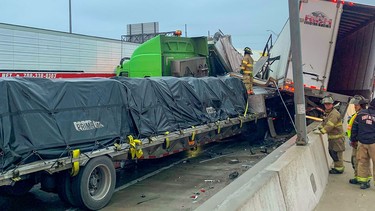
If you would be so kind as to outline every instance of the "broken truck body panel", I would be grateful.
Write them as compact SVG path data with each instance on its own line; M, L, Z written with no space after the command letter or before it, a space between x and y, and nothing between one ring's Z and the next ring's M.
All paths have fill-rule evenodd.
M361 94L369 98L370 93L373 89L373 77L375 65L375 30L374 26L375 6L337 2L327 1L319 0L321 1L301 1L300 22L302 53L302 59L304 84L308 88L342 94L348 95ZM274 62L271 66L271 70L268 76L276 79L281 87L293 84L293 78L291 61L290 56L290 29L288 20L270 52L273 57L280 56L280 60Z
M138 47L134 52L129 60L125 61L121 64L122 68L118 71L117 75L127 75L130 77L162 76L172 76L176 70L171 67L173 61L178 61L195 58L199 58L203 59L202 65L207 67L207 63L206 60L208 55L207 38L205 37L201 37L189 38L160 35L149 40Z
M231 37L230 35L224 35L220 32L216 32L214 36L212 43L209 44L210 75L223 75L229 72L239 73L243 55L236 50L232 44Z

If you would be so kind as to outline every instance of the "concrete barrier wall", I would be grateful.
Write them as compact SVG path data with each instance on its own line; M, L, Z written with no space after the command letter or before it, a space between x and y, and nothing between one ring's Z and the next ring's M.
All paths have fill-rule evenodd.
M311 132L308 134L309 144L306 146L295 146L296 137L294 137L275 150L265 158L230 184L208 200L195 210L211 210L260 210L264 211L269 210L313 210L319 201L323 193L328 180L328 173L329 167L332 161L329 156L327 148L328 145L327 136L318 135ZM314 124L308 127L308 132L317 125Z

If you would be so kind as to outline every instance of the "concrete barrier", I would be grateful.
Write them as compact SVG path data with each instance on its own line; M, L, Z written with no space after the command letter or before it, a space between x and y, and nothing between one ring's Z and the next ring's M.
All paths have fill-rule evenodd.
M265 158L230 184L208 200L195 210L211 210L260 210L264 211L269 210L313 210L319 201L323 193L328 180L328 173L329 167L332 161L328 153L327 144L328 146L327 136L318 135L311 132L308 134L309 144L306 146L295 146L296 137L292 138L275 150ZM311 131L317 124L313 124L308 127L308 131Z

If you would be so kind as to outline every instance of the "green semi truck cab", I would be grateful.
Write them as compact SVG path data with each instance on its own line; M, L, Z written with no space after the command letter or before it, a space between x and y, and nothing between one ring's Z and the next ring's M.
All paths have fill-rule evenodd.
M158 35L142 44L135 50L130 58L125 58L121 60L120 64L116 69L116 75L120 76L137 77L171 76L175 76L179 77L188 76L199 77L208 75L208 46L206 37L196 37L192 38L173 36Z

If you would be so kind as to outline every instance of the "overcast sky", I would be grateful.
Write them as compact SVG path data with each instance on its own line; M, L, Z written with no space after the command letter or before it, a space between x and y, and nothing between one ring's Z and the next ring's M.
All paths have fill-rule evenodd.
M73 33L120 39L121 34L126 34L126 24L149 22L159 22L159 31L171 31L179 29L183 30L186 23L188 36L207 36L208 30L212 36L219 28L223 33L232 35L233 44L238 48L248 46L259 50L263 48L271 31L275 33L279 33L288 17L288 0L170 0L72 0L72 22ZM0 22L5 23L69 32L69 0L1 0L0 9ZM356 0L353 2L375 5L375 0Z

